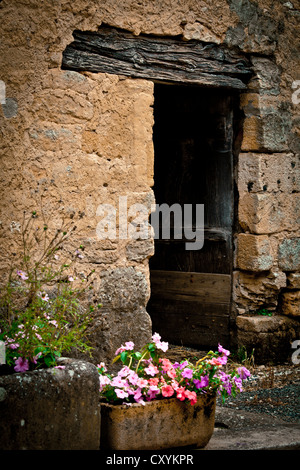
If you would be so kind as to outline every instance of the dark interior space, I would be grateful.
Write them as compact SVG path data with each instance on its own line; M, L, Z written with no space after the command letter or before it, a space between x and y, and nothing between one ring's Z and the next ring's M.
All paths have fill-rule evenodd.
M153 131L155 160L154 169L154 191L157 204L181 204L204 204L205 238L203 249L197 250L186 250L185 239L155 239L155 255L150 260L151 286L151 297L147 307L152 319L154 329L160 331L164 338L175 344L180 344L203 347L213 344L216 336L220 337L220 330L225 342L229 342L229 320L231 289L232 255L232 234L234 219L233 163L234 111L238 96L224 89L159 84L155 84L154 118L155 122Z

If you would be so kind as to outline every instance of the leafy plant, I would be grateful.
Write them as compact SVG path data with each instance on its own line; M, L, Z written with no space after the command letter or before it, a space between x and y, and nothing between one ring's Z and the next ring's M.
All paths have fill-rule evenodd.
M43 221L41 226L37 213L33 212L26 220L25 214L20 234L21 240L21 257L11 265L5 284L1 290L0 303L0 340L5 341L6 351L6 364L19 372L40 367L50 367L55 365L58 357L74 348L82 352L91 353L91 348L88 343L87 334L94 308L83 307L83 301L86 290L90 288L88 280L79 281L79 285L75 286L74 266L83 255L83 246L76 250L71 260L61 259L63 255L63 245L76 228L72 223L57 230L51 235L47 224Z
M245 346L242 346L238 348L238 349L233 355L237 362L241 364L243 364L248 367L254 367L255 359L254 353L255 349L253 348L251 352L249 354Z
M264 309L260 309L256 311L257 316L258 315L267 316L272 316L272 312L268 311L267 309L263 308Z
M100 398L108 402L118 404L122 403L129 404L135 402L145 404L145 401L170 397L175 397L181 401L189 401L193 406L197 401L197 396L203 394L219 394L224 402L230 396L234 396L242 390L242 383L250 376L250 372L244 367L240 367L235 370L225 371L221 369L227 365L227 361L230 352L219 345L218 352L209 351L206 356L198 360L196 364L192 364L188 360L172 363L169 359L161 357L161 351L166 352L169 344L161 341L161 336L156 333L152 336L152 342L148 343L139 351L134 351L134 343L130 341L121 346L116 352L116 356L113 362L120 362L122 366L121 370L115 375L109 374L104 363L97 364L100 381Z

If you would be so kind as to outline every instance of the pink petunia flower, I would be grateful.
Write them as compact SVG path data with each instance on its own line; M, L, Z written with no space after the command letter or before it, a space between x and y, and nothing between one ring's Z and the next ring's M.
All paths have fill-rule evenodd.
M117 355L127 350L133 350L134 346L134 343L130 341L131 342L126 342L124 347L122 344L121 347L116 350L115 355Z
M137 400L137 402L142 398L142 394L141 389L139 386L134 392L134 398L136 402Z
M251 374L249 370L244 367L239 367L237 370L237 371L240 376L242 380L244 380L249 377L251 376Z
M107 376L100 375L99 377L100 387L100 391L102 391L102 390L105 385L109 385L111 381Z
M240 392L243 391L242 380L241 378L235 377L234 376L234 381L236 386L239 390Z
M123 366L121 370L119 371L117 375L120 377L126 377L132 373L132 370L127 366Z
M28 370L29 370L29 363L27 359L24 359L20 357L15 360L15 364L14 370L17 372L24 372Z
M192 378L193 374L193 370L189 368L185 368L182 373L182 376L185 378L190 378L188 379Z
M157 333L154 333L152 337L152 339L154 342L155 343L161 340L161 336Z
M118 397L119 398L123 398L128 397L128 393L121 389L115 389L115 392Z
M168 342L157 342L156 345L156 347L164 352L166 352L168 349Z
M185 393L186 399L187 397L190 401L191 405L193 405L197 403L197 396L195 392L194 391L190 391L186 390Z
M164 372L165 370L165 372L172 368L173 368L173 366L170 360L165 358L161 358L159 361L161 364L162 362L162 368Z
M167 374L169 377L174 379L176 377L176 373L175 369L171 368L173 369L169 369L167 372Z
M148 382L147 380L142 378L138 378L137 382L136 383L137 386L141 388L147 387L148 386Z
M174 389L169 385L164 385L162 388L162 395L165 397L171 397L174 393Z
M146 369L145 367L145 372L149 375L153 377L155 375L159 372L158 368L152 364L150 364Z
M211 358L213 359L206 361L210 364L217 366L221 366L223 365L220 359L222 358L217 358L213 357L215 358Z
M225 349L219 344L218 347L218 351L223 354L227 356L228 356L230 355L230 351Z
M126 350L127 349L123 346L122 346L116 350L115 353L116 356Z
M138 375L134 372L132 371L128 376L127 378L129 382L133 385L137 385L137 384L139 380L139 379Z
M185 388L183 387L178 387L176 391L176 396L180 401L184 401L186 397L185 394Z
M151 400L156 398L156 396L160 391L158 387L154 385L150 386L148 391L148 395Z
M159 381L159 379L157 378L150 378L148 381L149 385L152 386L157 386Z
M179 387L179 383L175 380L174 379L171 381L171 385L176 392Z
M200 380L198 379L194 379L193 382L198 390L200 388L207 387L209 384L209 380L208 376L202 376Z
M42 354L40 351L37 355L32 358L32 362L35 364L37 364L37 361L40 356L42 356Z
M127 386L128 385L126 381L127 380L124 380L119 377L114 377L111 382L111 385L114 387L118 387L123 388Z
M106 372L107 370L106 366L104 362L99 362L101 363L97 364L97 367L103 370L103 372Z
M163 350L161 351L166 352L168 349L168 343L166 342L162 342L160 341L161 339L160 335L157 333L155 333L152 337L152 339L154 342L157 348Z

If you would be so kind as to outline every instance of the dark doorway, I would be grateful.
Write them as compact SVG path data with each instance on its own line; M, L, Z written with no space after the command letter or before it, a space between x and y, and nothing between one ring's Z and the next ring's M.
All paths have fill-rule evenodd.
M155 239L155 253L150 262L151 296L147 309L152 318L153 330L159 332L164 340L177 344L202 348L215 347L219 342L225 346L229 346L230 332L230 314L232 267L232 235L234 216L233 173L233 133L234 111L236 100L235 92L213 88L155 84L154 119L154 150L155 154L154 175L154 191L157 204L194 204L204 204L204 218L205 222L204 245L201 250L186 250L186 239Z

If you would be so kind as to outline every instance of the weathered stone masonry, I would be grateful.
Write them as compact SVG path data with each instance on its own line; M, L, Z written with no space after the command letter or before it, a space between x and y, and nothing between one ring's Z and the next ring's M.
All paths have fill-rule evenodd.
M154 251L153 240L98 240L96 234L99 204L109 203L117 206L120 194L128 196L128 204L143 203L150 207L153 202L153 82L142 79L134 79L113 74L65 71L61 69L63 50L72 42L74 30L95 31L103 24L125 29L138 35L142 33L222 44L245 53L252 60L253 76L246 91L241 94L241 108L244 113L243 131L236 163L236 225L232 291L232 311L233 339L241 345L253 346L263 358L266 351L276 350L286 356L291 355L290 342L299 338L300 294L300 184L299 105L293 84L299 80L299 12L296 2L235 0L199 1L87 1L83 0L50 2L31 0L10 1L2 0L0 4L1 30L0 59L0 78L5 84L6 102L0 106L1 190L1 269L4 273L8 264L3 251L14 252L14 237L18 231L24 209L29 212L36 209L36 197L43 193L46 214L54 224L58 223L63 213L79 215L78 234L70 251L80 242L85 246L80 275L85 277L90 270L95 268L95 289L104 306L94 326L95 360L110 358L119 344L130 339L140 344L151 336L151 321L146 309L150 291L148 262ZM261 307L277 313L271 317L259 317L255 314Z

